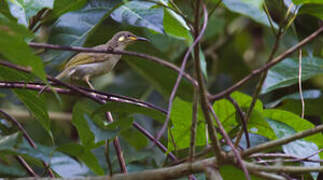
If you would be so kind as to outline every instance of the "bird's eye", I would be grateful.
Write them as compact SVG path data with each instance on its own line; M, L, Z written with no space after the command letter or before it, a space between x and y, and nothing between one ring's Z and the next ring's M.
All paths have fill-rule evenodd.
M124 36L120 36L118 39L119 42L124 41L125 37Z

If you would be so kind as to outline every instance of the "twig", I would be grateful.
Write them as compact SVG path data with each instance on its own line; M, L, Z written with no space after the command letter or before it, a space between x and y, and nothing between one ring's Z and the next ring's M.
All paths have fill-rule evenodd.
M196 88L194 88L193 106L192 109L192 119L191 132L190 147L189 156L189 160L192 161L194 160L195 152L196 137L197 121L198 121L197 117L199 100L198 97L198 89Z
M223 98L234 91L239 88L243 85L248 81L253 78L257 75L260 74L266 70L270 68L280 62L293 53L297 50L316 38L323 30L323 25L321 25L319 29L318 29L310 35L294 46L284 52L275 58L270 62L266 64L260 68L254 70L248 75L242 79L241 80L225 90L209 97L210 100L213 101Z
M112 176L113 174L112 164L111 161L109 153L110 151L109 144L110 144L109 140L106 140L105 143L105 151L104 151L106 162L108 166L109 171L109 175Z
M245 150L242 154L242 156L247 156L257 152L260 152L267 149L277 146L289 143L290 142L299 139L312 135L321 131L323 131L323 125L320 125L308 130L307 130L294 134L291 136L284 138L268 142L255 146Z
M17 155L16 158L19 163L23 166L30 176L32 176L36 178L37 178L39 177L29 165L21 156Z
M159 111L164 114L168 113L167 112L166 110L162 109L159 107L147 102L137 99L125 96L115 94L107 93L90 89L82 87L78 87L78 88L91 92L95 92L97 96L98 96L102 99L108 101L116 102L133 104L141 107L155 110ZM16 82L0 81L0 88L12 88L27 89L31 90L40 91L45 85L46 84L38 83L34 83ZM81 95L79 94L75 94L72 90L68 89L58 88L54 88L55 91L60 94L77 95ZM49 89L47 89L44 91L52 93L53 91ZM1 66L2 62L0 59L0 64Z
M178 72L181 70L175 65L167 61L157 57L148 55L146 54L136 52L121 50L109 50L111 49L105 50L100 50L92 48L77 47L71 46L63 46L50 44L30 42L29 46L36 48L42 48L60 50L70 51L85 52L101 53L114 54L119 54L124 55L135 56L150 60L161 65L173 70L173 71ZM195 86L196 82L189 74L185 73L182 75L188 80Z
M298 80L298 85L300 97L301 103L301 118L305 119L304 118L305 108L305 104L304 99L302 87L302 51L303 50L299 49L299 65Z
M207 124L208 130L210 137L213 149L217 158L221 161L224 156L224 155L221 149L220 144L220 143L217 137L217 133L215 128L211 117L210 116L208 108L208 102L207 93L200 65L200 55L199 57L200 47L198 42L194 49L194 69L197 75L197 78L199 90L199 97L201 105L205 120ZM200 16L200 6L202 6L204 17L208 16L206 7L203 3L202 0L198 0L196 1L195 18L194 33L195 39L198 38L199 34Z
M247 146L248 149L250 146L250 141L248 132L247 128L247 124L245 115L241 108L240 108L238 104L231 96L227 96L227 98L234 106L240 117L243 131L245 135Z
M180 70L175 84L173 88L169 99L168 110L167 116L162 128L158 133L156 139L157 137L158 141L167 128L167 126L169 122L172 105L174 99L178 88L182 78L189 56L191 53L193 49L198 43L201 39L202 38L206 28L208 20L207 14L208 13L204 14L204 18L203 25L201 31L192 44L188 49L186 52L182 62Z
M118 136L117 136L113 139L113 143L117 156L117 157L122 174L123 173L127 173L127 170L125 161L122 150ZM106 118L109 123L112 123L114 121L112 116L111 112L106 112L105 115L106 113ZM108 158L107 156L106 158Z
M0 113L8 120L15 124L22 133L24 137L33 149L37 149L38 148L36 144L29 135L22 125L22 124L18 123L20 122L18 121L13 117L7 113L3 111L0 108ZM47 163L43 161L42 162L42 163L47 170L48 170L50 177L55 177L55 176L52 170L49 168ZM19 157L17 158L21 160L23 160L22 158L20 159ZM28 165L27 162L26 164Z
M226 142L231 148L235 156L237 161L244 173L247 180L251 180L251 178L247 169L243 163L242 157L241 157L240 153L233 144L230 138L226 132L222 124L216 115L214 110L211 104L209 104L209 109L211 112L219 128L219 130L224 138Z
M260 79L257 84L256 87L256 89L253 94L252 99L252 100L248 109L245 120L247 125L253 111L255 105L260 94L264 83L267 76L268 72L269 69L267 69L262 72ZM279 43L283 32L282 27L283 26L279 26L278 32L276 35L275 41L271 52L266 62L267 64L272 61L275 54L279 47ZM244 131L240 130L237 135L235 145L237 146L239 143L241 139L243 132Z

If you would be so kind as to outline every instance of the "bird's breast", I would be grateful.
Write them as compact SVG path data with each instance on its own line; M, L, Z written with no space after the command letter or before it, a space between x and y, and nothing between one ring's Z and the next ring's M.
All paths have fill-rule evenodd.
M71 75L72 79L82 79L85 77L83 76L89 75L92 77L97 76L111 72L119 60L119 58L112 58L110 59L105 61L87 64L79 65L73 68L73 72Z

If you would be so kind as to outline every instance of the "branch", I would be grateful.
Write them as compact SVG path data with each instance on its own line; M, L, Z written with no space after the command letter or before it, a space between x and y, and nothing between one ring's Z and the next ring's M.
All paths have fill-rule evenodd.
M200 57L199 55L200 51L200 47L198 42L194 49L194 67L197 77L198 84L199 90L200 101L205 120L207 124L208 130L212 144L213 149L217 158L221 161L224 156L224 155L221 149L220 144L220 143L217 137L217 133L212 120L209 113L208 106L209 100L208 102L207 93L208 95L205 85L202 72L201 73L200 61ZM197 39L199 35L199 29L200 21L199 23L200 15L200 6L202 5L204 16L204 17L208 17L207 12L206 6L203 4L202 0L197 0L196 2L195 17L195 28L194 26L195 34L195 39Z
M323 131L323 125L319 125L311 129L300 132L288 137L276 140L261 144L245 150L244 152L243 150L242 156L247 156L252 154L258 152L269 149L269 148L273 148L273 147L289 143L290 142L299 139L315 134L321 131Z
M176 72L179 72L180 70L177 66L167 61L157 57L148 55L146 54L136 52L121 50L109 50L111 49L104 50L100 50L92 48L77 47L71 46L65 46L42 43L29 42L29 46L36 48L42 48L49 49L62 50L69 51L84 52L101 53L114 54L127 55L131 56L135 56L149 60L164 66ZM188 80L195 86L197 83L189 74L185 73L182 75Z
M203 36L204 33L207 26L208 18L207 12L204 13L204 18L203 25L201 31L192 44L188 49L185 54L184 58L183 58L180 70L175 84L172 90L169 100L168 107L168 111L167 116L162 128L159 132L156 138L157 138L158 141L167 128L167 126L169 122L172 105L178 88L182 78L189 56L191 53L193 49L199 42Z
M270 62L266 64L262 67L254 70L248 75L235 84L225 90L221 92L216 94L209 97L210 100L213 101L220 99L228 95L234 91L239 88L248 81L253 78L257 75L260 74L266 70L270 68L280 62L303 46L310 42L318 36L323 30L323 25L321 25L321 27L303 40L294 46L284 52L280 55L275 58Z
M19 131L21 131L24 137L33 149L37 149L38 148L35 142L34 142L30 136L21 124L13 117L7 113L3 111L0 108L0 113L8 120L10 121L18 127ZM24 160L22 157L18 156L17 159L18 157L19 162L21 162L25 168L26 168L28 172L34 175L34 172L33 174L32 170ZM50 177L55 177L55 176L52 170L51 170L46 162L42 161L42 163L47 170L48 170Z

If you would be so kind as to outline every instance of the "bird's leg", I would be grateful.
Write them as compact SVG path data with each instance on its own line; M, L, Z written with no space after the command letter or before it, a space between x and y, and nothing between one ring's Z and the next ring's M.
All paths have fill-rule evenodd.
M85 77L84 75L84 80L92 90L95 90L94 86L90 83L90 75L86 75ZM92 92L91 94L95 96L96 96L96 93Z

